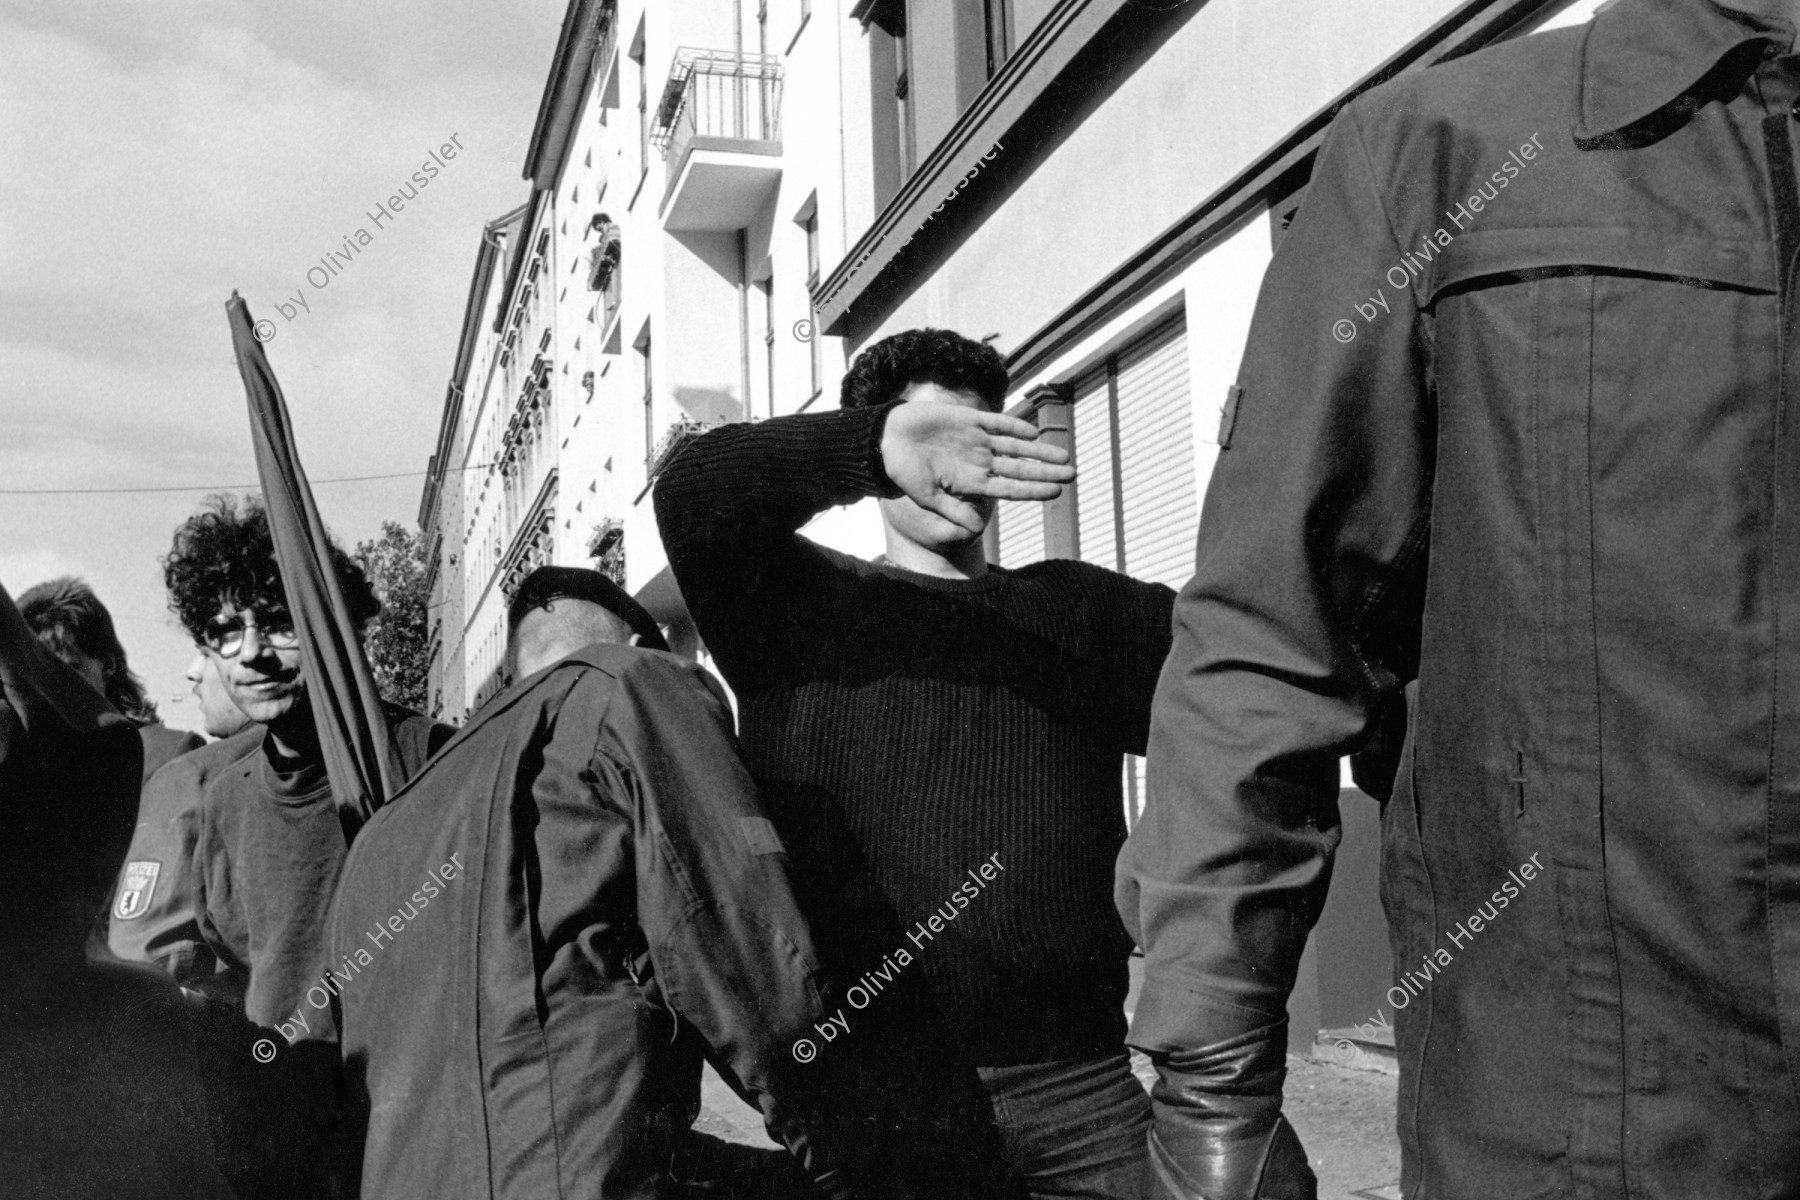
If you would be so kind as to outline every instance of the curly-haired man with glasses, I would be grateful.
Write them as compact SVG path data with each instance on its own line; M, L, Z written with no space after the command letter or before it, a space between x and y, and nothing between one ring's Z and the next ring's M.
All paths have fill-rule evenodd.
M164 568L172 609L216 668L239 710L266 729L260 753L249 755L209 781L203 802L193 881L201 931L226 976L242 992L245 1015L265 1027L291 1017L323 970L322 924L347 844L326 775L304 677L300 641L287 605L265 512L259 502L217 497L177 529ZM407 774L414 772L452 730L411 712L391 706L389 727ZM364 624L381 610L361 566L334 544L331 558L354 620ZM183 981L216 992L220 980Z

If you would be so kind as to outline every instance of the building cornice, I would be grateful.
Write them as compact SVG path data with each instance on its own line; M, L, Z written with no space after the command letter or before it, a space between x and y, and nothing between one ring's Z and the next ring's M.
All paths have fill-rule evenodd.
M559 473L557 467L550 467L531 505L513 533L506 551L497 565L489 585L498 580L503 591L507 591L507 579L521 564L527 556L532 543L541 536L552 537L559 483Z
M418 517L420 529L430 529L435 525L441 490L447 474L461 469L463 464L450 461L465 394L466 375L480 336L481 318L500 251L496 238L521 217L527 205L522 205L485 224L472 273L451 376L440 421L435 453L430 459Z
M519 277L533 250L533 235L537 233L546 207L550 204L552 192L534 187L519 228L519 233L509 251L506 273L492 328L495 334L503 334L515 303Z
M1312 160L1336 114L1359 95L1396 77L1443 63L1495 43L1547 9L1565 6L1557 0L1472 0L1463 4L1295 128L1044 325L1025 337L1006 357L1012 379L1027 379L1074 341L1189 265L1215 238L1229 231L1244 217L1278 196L1291 172Z
M904 249L933 218L933 211L976 170L982 159L1053 85L1115 16L1130 8L1140 21L1154 16L1127 0L1059 0L923 161L834 270L820 282L814 295L822 332L842 336L855 322L850 311L898 277ZM956 205L932 233L940 237L965 225L971 205Z
M1046 99L1060 112L1079 111L1082 99L1113 84L1116 70L1101 69L1103 56L1163 39L1198 10L1197 4L1150 11L1130 0L1060 0L964 113L814 293L821 332L853 338L877 324L888 303L907 293L992 207L984 202L1028 168L1016 164L1037 144L1054 143L1066 118L1051 117ZM1442 62L1491 43L1545 9L1559 7L1558 0L1468 0L1312 116L1184 216L1012 353L1015 377L1028 373L1023 364L1034 356L1028 344L1062 344L1058 331L1117 293L1135 294L1260 202L1285 172L1314 154L1333 115L1357 95L1396 76ZM977 175L989 151L1010 139L995 171ZM943 200L961 191L962 202L944 205Z
M599 44L598 25L615 7L614 0L570 0L565 16L526 154L523 176L540 189L553 189L560 175L592 71L593 59Z

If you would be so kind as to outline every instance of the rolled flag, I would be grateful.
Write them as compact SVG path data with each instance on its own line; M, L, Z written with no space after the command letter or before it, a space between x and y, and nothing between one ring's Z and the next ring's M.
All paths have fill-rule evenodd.
M79 965L89 928L103 905L127 851L135 823L143 748L134 726L38 641L4 588L0 586L0 905L10 916L0 935L0 954L15 966L0 981L0 997L35 973Z
M403 782L380 700L328 552L328 540L296 449L286 404L254 329L246 304L234 290L227 307L238 366L246 391L259 477L283 584L300 642L307 689L336 806L352 832L367 820Z

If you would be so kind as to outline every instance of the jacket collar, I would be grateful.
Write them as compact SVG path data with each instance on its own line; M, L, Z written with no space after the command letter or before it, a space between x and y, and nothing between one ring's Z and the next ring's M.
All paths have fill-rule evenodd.
M1728 53L1750 41L1773 41L1785 53L1794 42L1794 30L1786 20L1771 14L1778 4L1752 0L1616 0L1601 7L1583 33L1577 57L1574 133L1580 143L1614 134L1659 112L1683 95Z
M597 668L615 677L623 674L637 658L654 655L677 659L672 653L626 645L597 643L585 647L492 695L452 736L446 739L429 761L388 798L384 811L428 777L434 780L443 769L438 765L452 748L470 740L475 733L527 699L537 698L540 691L560 690L566 692L573 680L564 669L581 665Z

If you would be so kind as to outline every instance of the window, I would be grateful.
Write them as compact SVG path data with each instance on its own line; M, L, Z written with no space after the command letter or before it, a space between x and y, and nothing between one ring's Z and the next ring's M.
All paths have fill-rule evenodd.
M646 472L652 467L655 448L654 395L650 332L648 324L636 345L642 357L643 398Z
M894 40L896 77L894 89L898 118L900 163L903 177L909 177L916 168L917 150L915 104L911 95L911 74L907 39L902 35Z
M984 7L987 74L990 79L997 73L1011 53L1013 47L1009 29L1012 5L1009 0L985 0Z
M764 317L765 370L766 376L765 387L767 395L766 414L771 417L776 415L777 379L775 350L777 342L773 273L758 285L761 292Z
M1080 475L1077 485L1078 552L1081 559L1146 580L1180 588L1193 573L1193 547L1198 524L1198 498L1184 322L1177 318L1108 357L1102 366L1075 384L1073 411L1074 459Z
M618 314L621 300L622 236L620 228L605 212L596 214L590 223L590 232L597 234L597 243L588 255L588 288L601 294L597 308L599 329L604 333Z
M645 28L641 19L629 56L635 65L638 84L639 143L640 149L640 177L647 175L649 167L650 137L651 124L648 100L648 71Z
M1012 56L1053 6L1055 0L983 0L986 38L987 76L992 78Z
M816 398L823 390L822 332L817 326L817 307L814 298L820 279L821 260L819 242L818 218L815 198L809 201L806 214L801 221L805 234L807 271L806 282L808 297L808 318L811 336L808 340L810 355L810 396Z
M1071 415L1074 461L1079 476L1074 487L1076 526L1075 547L1080 559L1145 580L1180 588L1193 573L1200 491L1195 464L1185 322L1178 317L1119 349L1088 375L1074 382ZM1132 755L1125 766L1126 823L1135 822L1144 793L1143 760ZM1013 549L1022 556L1034 550L1026 530L1014 537Z
M865 27L869 41L875 198L878 205L887 203L916 168L916 142L905 6L904 0L882 0L867 11Z

